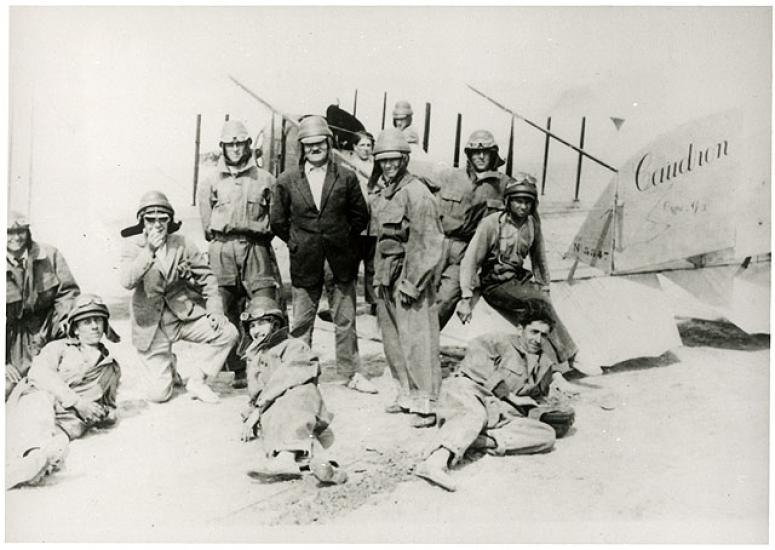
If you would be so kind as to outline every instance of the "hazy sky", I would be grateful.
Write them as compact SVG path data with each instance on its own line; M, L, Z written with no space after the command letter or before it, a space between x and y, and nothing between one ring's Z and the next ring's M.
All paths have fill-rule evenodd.
M339 99L343 108L351 110L354 90L359 89L358 115L369 129L379 131L383 92L387 90L389 106L400 97L412 101L421 126L425 101L433 105L430 155L451 163L456 112L463 113L463 137L478 127L491 128L505 150L510 118L467 90L465 83L475 84L526 117L542 123L551 115L554 131L577 142L581 116L587 116L587 149L613 164L620 163L648 140L694 117L737 105L758 104L763 120L768 121L771 90L771 8L755 8L522 8L431 8L103 7L15 7L10 10L11 206L26 210L30 164L33 184L32 217L45 237L63 238L59 220L132 218L138 197L147 189L162 188L177 205L190 204L196 113L203 114L202 150L215 149L224 114L244 120L255 135L270 114L227 79L230 73L285 110L296 113L324 112L326 106ZM517 165L541 168L543 137L521 123L517 125ZM611 175L585 162L583 189L597 188ZM575 165L576 154L562 152L559 146L552 150L552 163ZM619 133L608 119L610 115L627 119ZM568 177L552 185L573 189Z

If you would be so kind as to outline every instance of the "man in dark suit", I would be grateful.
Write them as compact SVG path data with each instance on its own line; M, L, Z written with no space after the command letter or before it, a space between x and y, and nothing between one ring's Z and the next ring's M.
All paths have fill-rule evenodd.
M302 120L299 127L298 138L302 147L299 164L281 174L273 191L270 210L270 222L273 232L288 245L290 256L290 271L292 287L293 317L292 336L302 339L311 347L313 327L323 287L325 261L329 264L334 277L333 316L335 331L337 370L347 380L348 388L369 393L376 393L376 387L359 372L360 362L358 351L355 312L358 253L357 237L368 224L369 214L356 177L352 171L334 162L332 156L332 133L323 117L310 115Z

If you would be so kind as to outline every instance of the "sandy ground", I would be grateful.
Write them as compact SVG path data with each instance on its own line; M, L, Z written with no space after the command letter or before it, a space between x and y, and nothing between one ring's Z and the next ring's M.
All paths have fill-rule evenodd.
M6 541L238 542L285 541L439 542L766 542L768 533L768 461L769 337L749 337L730 324L683 322L684 345L658 358L634 360L607 370L603 376L573 381L582 392L573 402L577 413L575 428L548 454L510 457L474 457L453 471L459 492L449 494L411 475L417 457L434 438L434 430L413 430L407 417L382 413L395 391L388 374L375 379L382 393L374 396L355 393L332 381L332 325L319 321L316 344L324 365L322 391L334 418L335 441L327 453L344 465L351 479L343 486L319 487L312 478L272 484L261 484L246 476L261 451L261 441L239 442L240 413L247 401L244 393L230 389L230 373L221 374L215 385L223 401L217 405L202 404L181 393L167 404L148 404L141 398L139 366L127 338L113 349L125 366L120 398L121 421L115 428L90 435L72 444L65 468L39 485L6 492ZM385 368L374 318L360 315L361 352L374 376ZM196 356L194 346L179 346L181 366ZM128 337L129 321L118 320L115 328Z

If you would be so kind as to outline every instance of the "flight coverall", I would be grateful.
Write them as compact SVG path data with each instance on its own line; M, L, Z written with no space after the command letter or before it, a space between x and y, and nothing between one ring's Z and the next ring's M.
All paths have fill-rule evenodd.
M65 336L64 322L71 308L74 299L80 294L80 290L62 254L53 246L32 241L25 258L18 263L7 256L6 287L6 364L7 396L13 384L28 372L33 359L46 343Z
M222 300L224 313L232 324L241 328L240 315L246 303L254 296L269 296L278 303L282 311L286 311L282 291L282 278L271 242L273 235L270 226L269 215L271 190L276 180L271 174L255 166L251 156L238 166L229 166L222 155L217 164L217 171L202 186L199 196L200 215L206 238L209 242L208 253L210 266L218 281L218 290ZM239 358L240 353L249 342L243 334L242 344L232 349L227 359L227 367L235 373L244 373L245 367Z
M552 360L544 353L530 354L525 351L517 335L493 333L481 336L471 341L465 356L454 374L445 381L441 397L438 415L443 421L436 440L429 450L428 455L442 446L452 453L451 466L460 461L467 449L480 446L495 455L540 453L550 450L557 439L552 426L539 420L543 414L556 410L553 406L541 403L548 393L552 378Z
M486 215L504 208L502 193L509 176L496 171L478 172L471 171L468 178L461 177L462 173L456 177L444 178L444 183L436 194L441 222L445 237L437 300L439 311L439 325L442 330L453 315L461 296L460 285L460 263L479 223Z
M554 320L554 327L548 338L552 348L546 353L554 353L559 364L575 356L577 348L568 331L557 315L548 293L550 279L540 222L531 214L522 225L518 226L507 212L496 212L483 219L470 242L460 266L460 285L462 298L472 298L475 289L479 289L486 302L513 324L518 325L525 310L525 300L535 299L545 302ZM524 260L529 256L532 272L523 267Z
M307 344L298 338L287 338L257 351L248 347L246 352L249 402L252 410L257 410L259 414L260 429L266 455L271 458L281 452L287 451L298 453L307 458L312 458L314 441L326 447L333 439L324 437L320 442L320 437L334 418L327 410L318 386L320 370L318 360Z
M16 385L7 402L7 415L8 435L6 453L6 467L11 467L25 456L30 450L42 447L63 431L69 440L80 438L91 428L111 426L117 420L116 397L121 374L119 365L106 348L100 344L101 356L95 364L91 364L82 352L77 339L67 338L48 343L34 360L26 378ZM73 406L79 399L100 405L100 415L85 421Z
M385 355L392 374L399 384L398 404L409 411L424 414L433 414L441 383L441 371L439 353L439 331L436 301L435 277L441 257L443 236L434 198L423 182L407 173L387 186L382 177L380 183L381 189L372 198L372 217L377 233L374 283L377 290L377 316L382 335ZM407 306L401 302L402 293L415 299Z

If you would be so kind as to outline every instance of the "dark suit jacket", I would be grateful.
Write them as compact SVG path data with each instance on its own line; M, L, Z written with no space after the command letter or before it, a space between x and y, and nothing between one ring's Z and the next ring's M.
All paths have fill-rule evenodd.
M357 235L368 226L369 213L357 179L352 171L334 162L329 161L322 191L320 211L316 206L302 165L293 167L280 175L273 190L270 211L271 230L288 245L290 256L290 270L292 285L298 287L311 287L322 283L324 261L328 261L336 280L345 282L355 279L357 275L358 258Z

